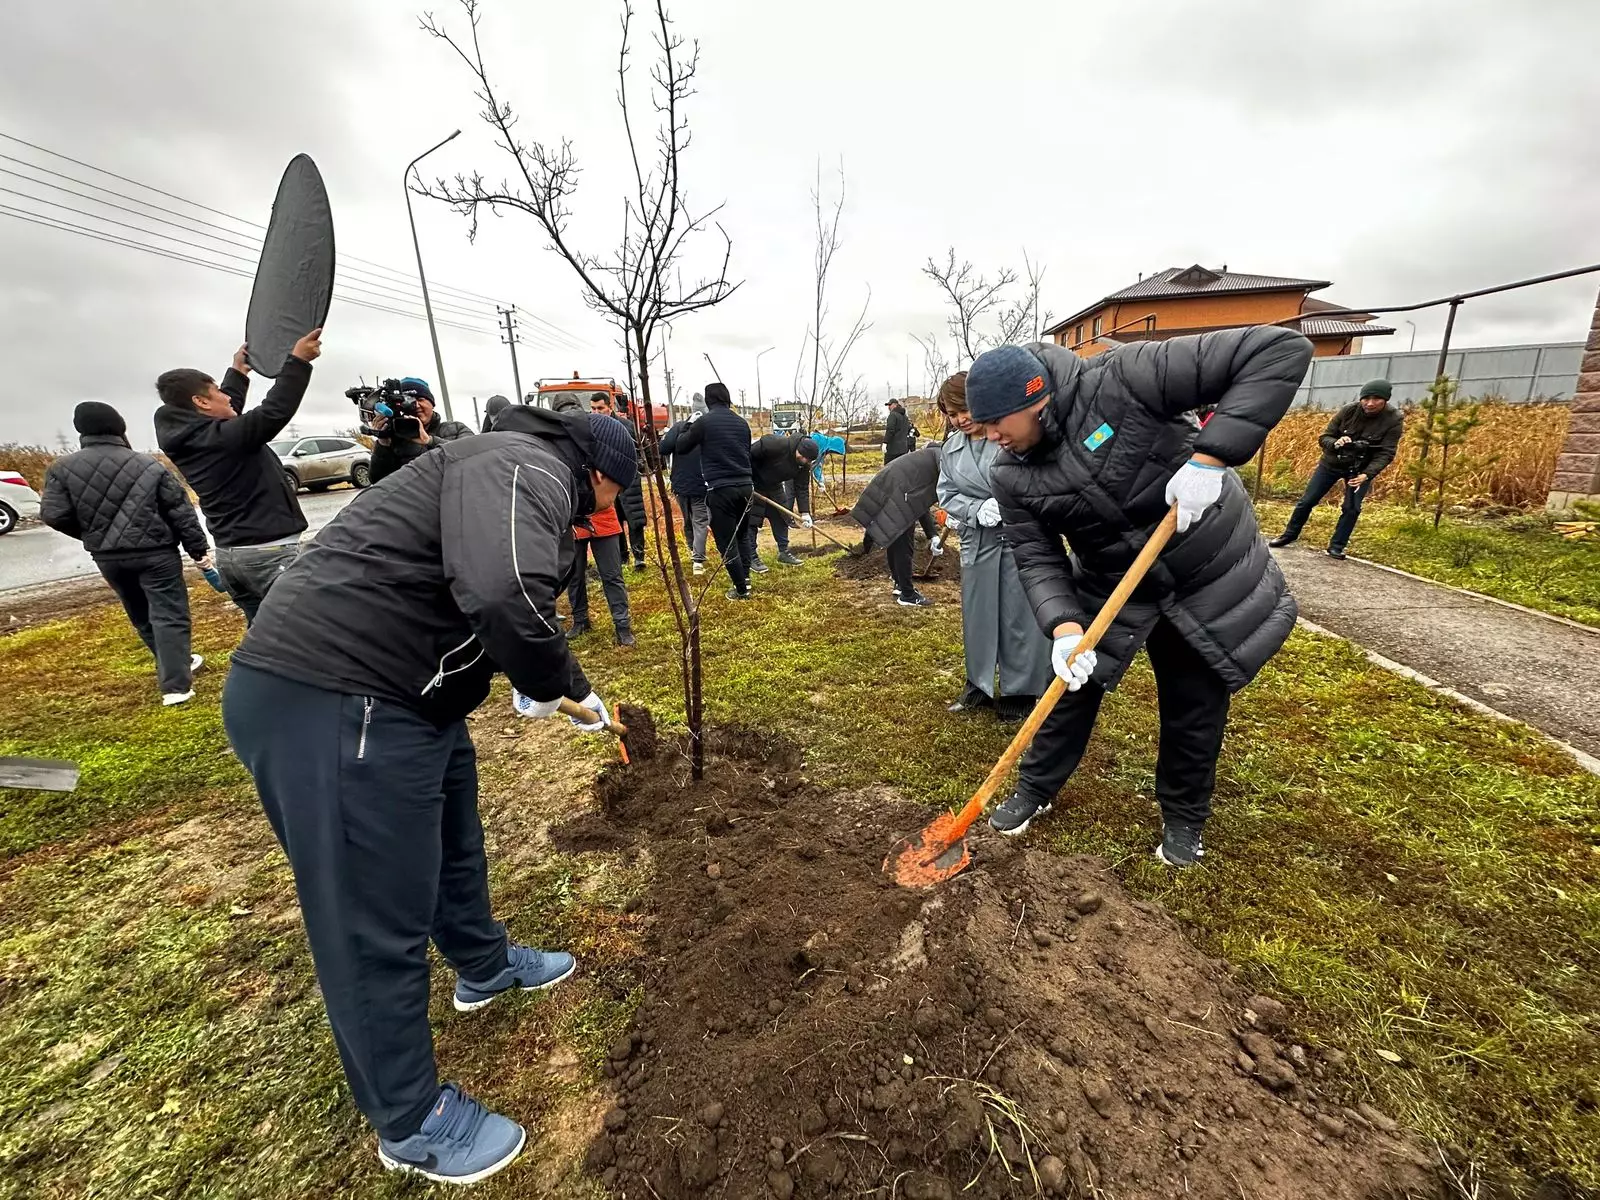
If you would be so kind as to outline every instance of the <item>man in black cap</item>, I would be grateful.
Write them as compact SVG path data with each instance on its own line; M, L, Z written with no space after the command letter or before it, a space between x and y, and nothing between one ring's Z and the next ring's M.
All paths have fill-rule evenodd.
M810 509L810 489L813 467L820 455L820 449L816 441L809 437L770 433L759 439L751 448L751 467L755 497L744 535L744 553L751 570L759 574L769 570L758 557L757 538L763 523L769 520L778 551L777 560L782 565L799 565L802 561L789 551L789 530L792 519L776 508L772 502L789 507L800 515L803 527L809 529L814 525Z
M1022 759L1017 790L991 814L991 825L1003 834L1019 834L1049 808L1083 756L1104 694L1116 685L1142 645L1147 648L1157 684L1161 729L1154 784L1164 823L1157 858L1178 869L1199 863L1231 695L1249 683L1292 632L1297 608L1257 526L1248 496L1230 467L1250 460L1289 407L1311 361L1311 342L1282 327L1257 327L1131 344L1086 360L1056 345L1004 346L981 354L966 375L968 413L1004 451L989 471L1003 526L1039 626L1053 640L1052 665L1067 689ZM1095 649L1073 656L1086 629L1171 507L1177 509L1177 532ZM1216 409L1202 430L1193 413L1206 404Z
M493 431L494 421L503 411L511 406L511 401L503 395L493 395L486 401L481 429L481 433L488 433Z
M446 420L437 413L430 385L420 378L408 377L400 381L416 401L419 431L416 437L384 436L380 433L376 440L371 459L371 480L376 482L442 444L472 436L474 431L465 423ZM381 429L383 417L374 424Z
M239 348L220 385L204 372L188 368L164 372L155 384L163 404L153 418L158 444L198 497L217 550L217 567L230 595L249 623L276 579L294 559L307 524L280 461L269 445L295 417L310 381L313 361L322 353L320 328L303 336L292 349L262 404L246 411L249 369L245 345Z
M914 432L901 400L896 398L886 401L889 411L886 418L885 439L882 448L885 465L904 455L914 449Z
M235 752L254 778L266 814L290 861L322 997L355 1102L379 1132L382 1165L462 1185L501 1169L522 1150L525 1131L438 1078L429 1022L430 939L457 974L453 1007L471 1013L512 991L549 988L574 972L574 958L513 942L491 912L474 749L465 718L485 700L496 672L508 675L519 715L549 718L568 697L608 721L605 706L574 659L556 618L555 600L576 564L572 525L609 506L637 473L634 441L613 418L513 406L498 417L494 433L447 443L359 495L327 525L271 591L234 658L223 701L223 722Z
M1386 379L1374 379L1363 386L1358 401L1339 410L1329 422L1319 440L1323 455L1282 533L1269 543L1272 547L1286 547L1297 540L1313 510L1334 486L1343 481L1341 513L1326 552L1329 557L1343 561L1348 543L1375 478L1394 461L1404 426L1403 413L1391 406L1392 384Z
M138 635L156 659L164 706L178 705L193 699L192 674L202 663L201 655L191 655L191 623L179 546L202 568L212 567L205 534L181 484L166 467L151 456L131 450L123 417L114 407L95 401L77 405L73 420L82 449L54 461L46 472L39 516L46 525L82 542L121 602Z

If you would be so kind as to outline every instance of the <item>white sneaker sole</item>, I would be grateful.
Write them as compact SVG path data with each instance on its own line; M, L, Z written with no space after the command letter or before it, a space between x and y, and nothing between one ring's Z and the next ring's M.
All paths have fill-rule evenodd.
M1053 808L1053 804L1043 806L1034 812L1027 821L1011 829L1000 829L991 823L989 827L1002 836L1011 837L1019 836L1027 832L1033 822L1039 818L1049 814Z
M194 698L195 693L192 690L182 694L169 694L163 695L162 702L164 706L176 706L186 703Z
M478 1011L513 990L531 991L546 990L564 981L575 973L577 964L575 960L571 967L563 974L544 983L521 988L508 988L504 991L479 1001L463 1001L457 997L452 996L452 1002L456 1011L465 1013Z
M435 1182L463 1186L479 1182L495 1174L509 1165L520 1155L526 1144L526 1130L519 1125L519 1138L516 1145L508 1154L482 1170L469 1175L457 1176L447 1176L389 1157L380 1143L378 1153L379 1160L386 1169L416 1174Z
M1192 863L1178 863L1168 858L1164 853L1164 847L1159 845L1155 848L1154 856L1165 865L1177 870L1185 870L1200 864L1204 857L1204 850Z

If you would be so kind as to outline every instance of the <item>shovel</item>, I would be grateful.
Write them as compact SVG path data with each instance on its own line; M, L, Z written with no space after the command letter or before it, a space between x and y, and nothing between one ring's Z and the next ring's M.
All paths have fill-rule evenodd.
M558 711L563 715L587 725L603 723L607 731L617 737L620 755L624 765L631 762L628 746L629 729L618 720L604 721L602 715L584 707L576 701L564 697L560 699Z
M759 493L753 493L754 499L762 502L789 518L795 524L801 524L803 517L775 501ZM850 547L814 525L813 529L834 544L852 555L856 552Z
M1057 675L975 794L957 814L943 813L919 833L896 843L884 861L883 870L903 887L928 888L955 876L970 863L971 853L964 836L1004 782L1066 690L1066 682ZM1175 505L1160 523L1078 643L1069 662L1093 648L1104 635L1176 529L1177 510Z
M76 764L68 761L18 757L0 757L0 788L8 788L60 792L73 792L79 780L79 770Z

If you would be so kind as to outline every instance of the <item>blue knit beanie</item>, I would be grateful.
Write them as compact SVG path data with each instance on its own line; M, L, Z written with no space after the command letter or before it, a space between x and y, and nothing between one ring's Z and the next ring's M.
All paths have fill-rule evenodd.
M632 486L638 479L637 448L630 427L609 414L591 413L587 414L591 436L588 465L626 489Z
M967 373L966 396L969 415L974 422L987 423L1030 407L1047 396L1049 388L1047 369L1037 356L1022 346L1008 345L991 349L978 356Z

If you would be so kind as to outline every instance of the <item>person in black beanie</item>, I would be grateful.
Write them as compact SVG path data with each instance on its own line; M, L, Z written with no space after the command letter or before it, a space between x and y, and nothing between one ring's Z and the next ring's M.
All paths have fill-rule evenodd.
M97 401L78 404L73 418L82 449L54 461L46 471L40 517L49 527L81 541L121 602L132 625L157 662L163 705L178 705L193 698L192 673L202 664L201 656L191 654L191 626L188 599L178 547L204 568L212 567L207 540L185 490L172 473L153 457L130 449L124 419L114 407Z
M1282 533L1268 544L1277 549L1296 541L1315 507L1337 483L1344 482L1340 517L1326 551L1328 556L1341 561L1376 476L1394 462L1404 427L1404 414L1391 406L1392 384L1386 379L1374 379L1362 387L1357 403L1345 406L1334 415L1319 438L1322 457Z
M708 384L704 390L707 414L687 427L676 441L676 453L699 450L712 535L734 585L727 594L729 599L744 600L750 597L749 576L750 566L743 556L743 530L750 511L753 492L750 426L732 408L728 388L719 381Z

